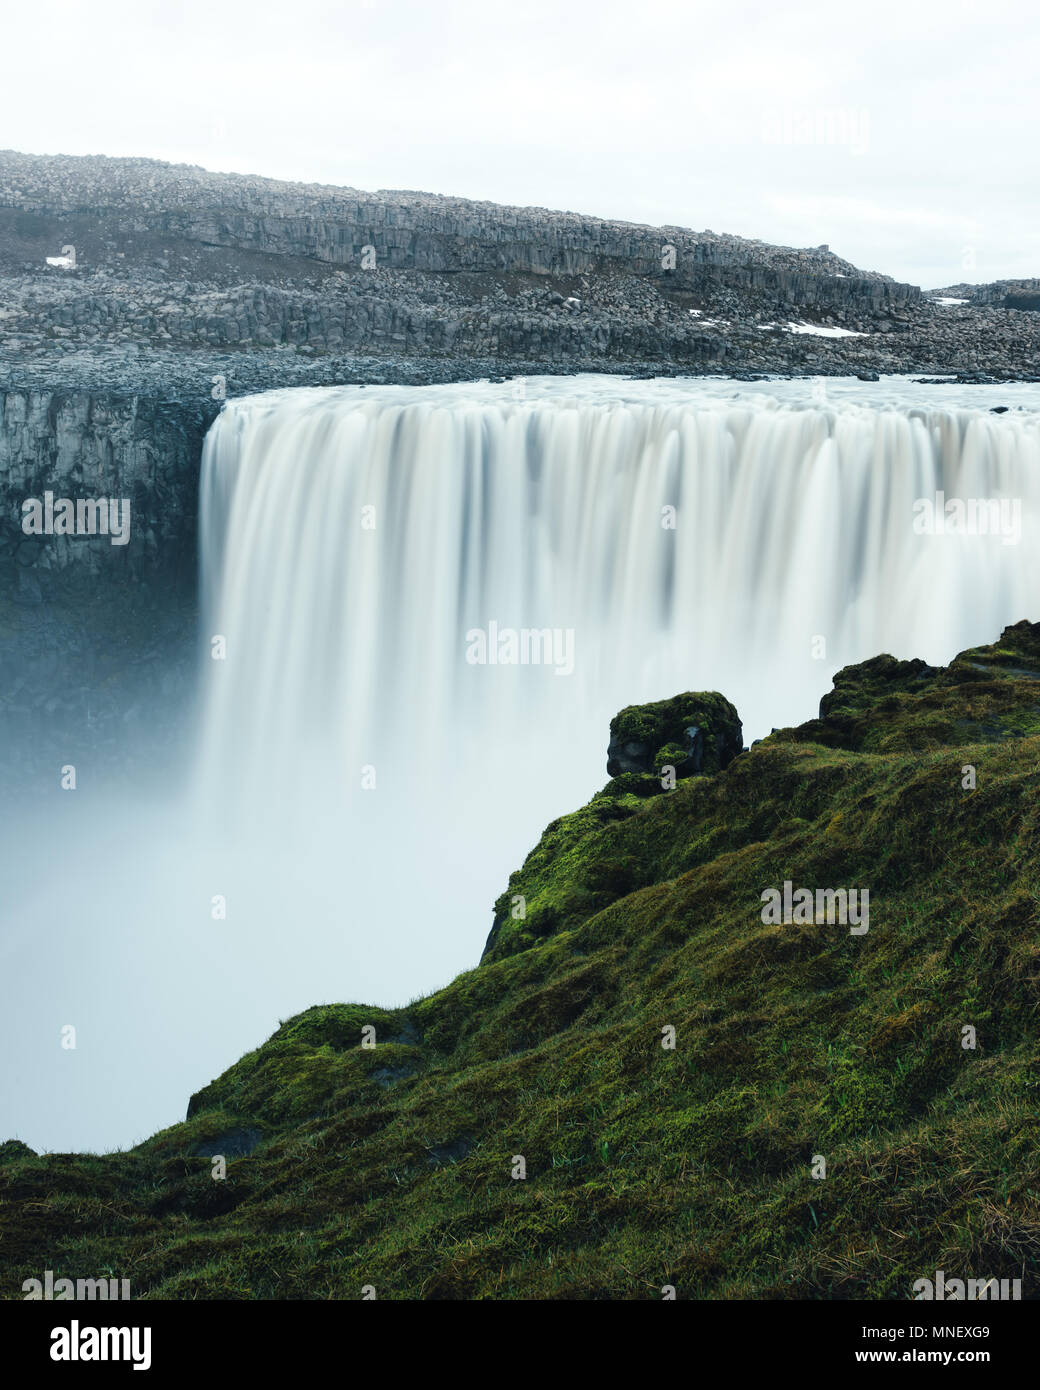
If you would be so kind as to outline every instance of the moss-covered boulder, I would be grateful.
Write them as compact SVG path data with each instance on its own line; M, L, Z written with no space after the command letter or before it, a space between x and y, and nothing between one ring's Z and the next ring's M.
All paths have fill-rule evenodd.
M919 659L900 661L887 654L883 654L856 665L843 668L835 675L832 690L823 696L820 702L820 716L856 715L897 694L916 693L935 678L937 670Z
M0 1165L20 1159L36 1157L35 1151L21 1141L11 1139L0 1144Z
M743 749L742 724L736 708L719 692L687 692L676 697L652 703L626 707L611 720L607 770L611 778L627 774L660 774L665 765L674 767L677 778L715 773L726 767Z
M767 742L796 741L862 752L920 752L966 744L987 743L1032 736L1040 732L1040 625L1021 622L1005 628L998 642L962 652L946 667L933 667L920 660L900 661L886 653L841 670L834 676L834 688L821 699L819 718L792 729L774 731Z

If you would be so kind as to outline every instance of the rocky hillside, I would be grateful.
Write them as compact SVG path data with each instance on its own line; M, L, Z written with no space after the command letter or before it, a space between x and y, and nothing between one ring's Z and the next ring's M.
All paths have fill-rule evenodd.
M97 262L134 244L141 254L152 241L158 257L172 258L177 243L306 259L357 270L369 246L381 268L434 273L652 275L661 271L665 245L673 247L675 264L669 271L677 284L690 285L711 272L742 271L750 286L753 270L763 284L771 273L780 289L819 280L812 292L823 300L900 305L917 298L917 291L881 275L860 272L824 247L800 250L677 227L655 228L539 208L515 208L418 192L358 190L226 174L141 159L38 157L0 151L0 205L13 213L12 231L29 246L36 222L54 218L70 230L83 230L82 258L92 255ZM829 282L851 277L849 287Z
M74 353L83 347L183 353L269 354L280 347L302 357L362 350L549 364L576 371L593 362L673 361L703 366L733 357L724 329L754 306L761 318L812 309L834 323L863 319L893 328L892 316L920 299L917 289L858 269L822 248L797 250L677 227L653 228L540 209L518 209L418 193L370 193L230 175L142 160L39 158L0 153L0 273L3 277L7 346L27 356ZM75 265L54 266L64 245L75 248ZM699 322L708 310L731 315Z
M965 299L974 307L997 307L1010 310L1025 311L1040 311L1040 278L1016 280L1004 280L980 285L964 284L933 292L932 298L942 297L956 297Z
M739 715L714 692L622 711L611 729L611 779L586 807L552 824L507 887L484 964L401 1011L327 1002L281 1024L269 1041L192 1096L186 1120L125 1154L37 1156L16 1140L0 1146L0 1294L19 1299L23 1279L110 1273L143 1299L357 1299L367 1284L383 1299L659 1299L670 1284L680 1298L907 1299L918 1277L1021 1278L1024 1298L1035 1298L1040 1262L1040 1167L1035 1140L1040 1064L1035 1031L1040 982L1040 840L1036 791L1040 753L1040 625L1021 623L941 669L883 656L840 672L816 719L740 750ZM870 895L864 930L852 930L819 901L784 924L762 906L785 887Z

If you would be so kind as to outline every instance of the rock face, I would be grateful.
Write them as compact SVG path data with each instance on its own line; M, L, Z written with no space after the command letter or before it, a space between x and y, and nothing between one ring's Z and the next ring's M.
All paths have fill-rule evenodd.
M5 502L0 517L0 565L21 574L18 593L34 595L46 575L76 562L95 572L117 567L134 578L184 578L194 567L193 529L183 524L196 511L198 463L203 436L217 408L208 411L198 404L168 404L144 397L86 391L25 388L0 393L0 497ZM25 535L21 501L43 497L48 490L57 498L118 498L130 502L129 542L115 547L108 535ZM32 570L35 581L26 587L23 573Z
M974 306L993 306L1011 310L1030 311L1040 310L1040 278L1016 280L1003 280L980 285L964 284L933 292L936 296L953 297L966 299Z
M70 244L80 227L87 235L76 246L80 262L101 242L160 238L168 253L180 242L324 262L336 266L447 274L461 273L574 276L623 273L641 277L666 274L679 286L693 285L705 276L729 272L730 285L755 277L791 301L842 304L869 301L898 308L919 298L919 290L878 274L861 272L823 247L800 249L776 247L738 237L672 227L656 228L537 208L517 208L417 192L382 190L376 193L228 174L140 159L38 157L9 152L0 153L0 206L16 211L20 236L30 238L39 224L57 221L68 228Z
M611 777L632 773L660 775L663 768L673 766L677 778L713 773L725 768L743 749L742 725L735 707L723 696L715 692L688 693L661 702L625 708L611 721L607 771Z

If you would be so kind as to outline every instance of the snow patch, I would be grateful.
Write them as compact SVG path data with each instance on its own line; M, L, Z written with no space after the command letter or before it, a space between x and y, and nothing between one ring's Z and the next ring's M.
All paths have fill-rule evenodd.
M712 328L719 327L725 327L729 325L729 320L724 320L706 319L702 317L703 311L695 309L689 309L688 313L699 320L699 326Z
M806 323L797 323L793 321L789 321L786 331L796 333L829 338L839 338L859 336L869 336L865 333L837 327L827 327Z

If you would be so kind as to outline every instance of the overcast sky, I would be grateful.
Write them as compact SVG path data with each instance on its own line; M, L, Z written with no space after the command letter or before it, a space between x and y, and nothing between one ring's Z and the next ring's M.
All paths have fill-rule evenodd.
M856 263L926 286L1040 274L1036 75L1040 67L1040 20L1022 0L887 0L867 5L686 0L624 5L611 0L431 0L375 0L209 3L94 0L88 5L10 8L4 18L5 79L0 87L0 144L35 153L142 155L227 170L374 188L408 188L739 234L797 246L824 243Z

